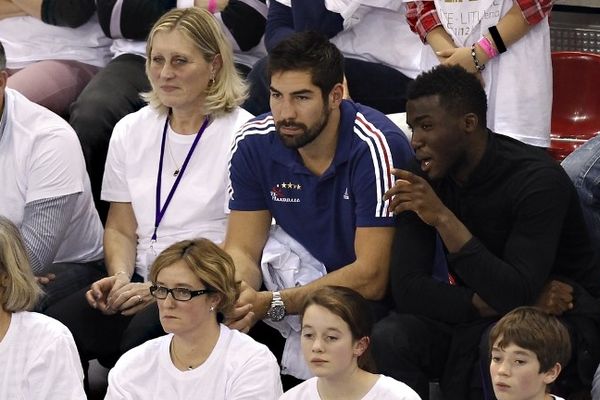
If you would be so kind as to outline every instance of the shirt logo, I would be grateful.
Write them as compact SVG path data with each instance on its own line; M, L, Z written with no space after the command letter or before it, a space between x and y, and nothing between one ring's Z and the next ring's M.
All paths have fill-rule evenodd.
M302 189L301 185L289 182L289 183L284 182L276 185L272 188L270 192L272 200L278 202L296 203L300 203L300 199L297 197L297 191L300 191Z
M343 199L348 200L350 199L349 192L348 193L348 189L346 186L345 191L343 195Z

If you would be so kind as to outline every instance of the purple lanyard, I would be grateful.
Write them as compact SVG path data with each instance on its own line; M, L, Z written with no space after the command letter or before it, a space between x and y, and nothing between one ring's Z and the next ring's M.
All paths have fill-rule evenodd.
M157 231L161 221L167 209L185 171L189 161L198 143L208 124L209 120L208 116L206 116L203 123L198 132L190 148L182 166L171 188L164 204L161 209L161 196L162 174L166 140L169 117L166 119L163 131L159 164L157 179L156 194L155 222L154 227L152 238L153 243L157 240Z

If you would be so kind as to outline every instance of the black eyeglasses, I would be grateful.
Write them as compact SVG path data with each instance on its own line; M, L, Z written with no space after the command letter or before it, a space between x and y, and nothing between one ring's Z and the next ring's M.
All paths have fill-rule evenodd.
M170 292L174 300L181 301L189 301L194 297L214 292L214 289L191 290L186 288L177 287L172 289L159 285L153 285L149 288L152 296L158 299L166 299Z

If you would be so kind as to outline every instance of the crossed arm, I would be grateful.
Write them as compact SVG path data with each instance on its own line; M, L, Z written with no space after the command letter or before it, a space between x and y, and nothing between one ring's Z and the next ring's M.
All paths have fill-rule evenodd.
M272 293L258 291L262 283L262 279L259 265L262 251L267 238L272 215L267 211L231 211L224 248L232 257L236 266L236 278L242 281L242 290L236 311L230 318L230 326L243 330L248 329L254 322L265 317L272 298ZM327 285L336 285L349 287L359 292L367 299L377 300L382 298L387 288L390 254L394 231L391 227L356 228L355 247L356 261L304 286L282 290L281 294L288 313L295 314L299 312L307 295L319 287Z

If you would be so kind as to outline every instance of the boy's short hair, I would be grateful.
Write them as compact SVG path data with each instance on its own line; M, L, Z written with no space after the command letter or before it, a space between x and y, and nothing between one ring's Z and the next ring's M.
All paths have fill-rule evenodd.
M571 344L569 334L564 325L554 316L547 313L536 307L519 307L505 315L492 329L489 336L489 342L490 352L500 337L498 345L501 349L513 344L535 353L540 364L540 373L547 372L558 362L563 368L569 361L571 354Z

